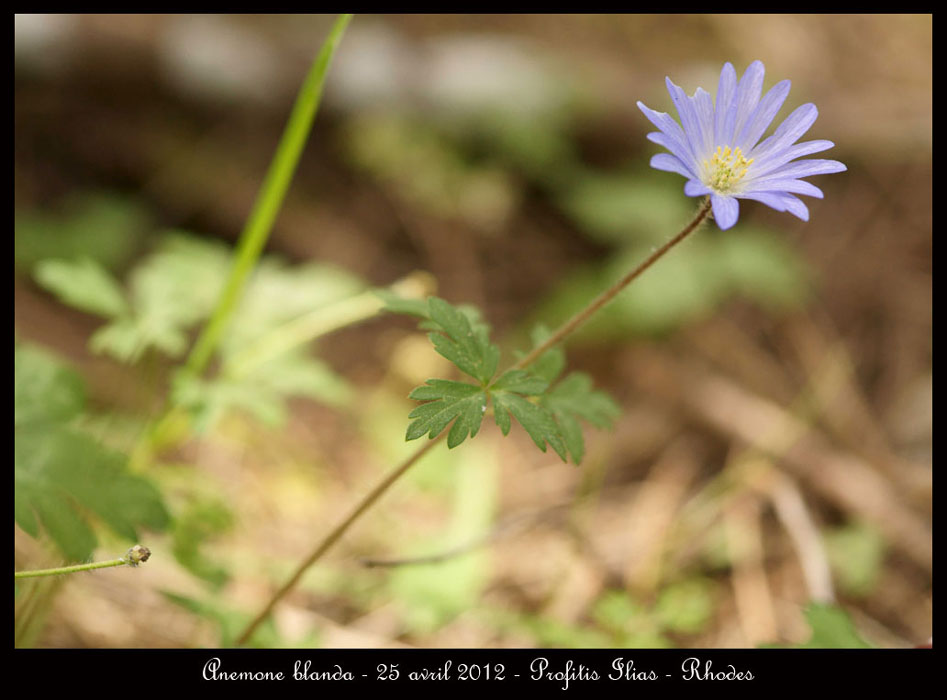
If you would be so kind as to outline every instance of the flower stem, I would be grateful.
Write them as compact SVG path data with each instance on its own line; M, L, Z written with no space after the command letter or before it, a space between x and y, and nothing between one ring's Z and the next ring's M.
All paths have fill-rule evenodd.
M246 644L258 627L270 614L278 602L289 593L303 576L307 569L314 565L379 498L424 455L438 442L447 435L446 431L428 441L377 484L357 505L345 520L340 523L320 542L297 568L293 574L271 598L261 611L244 630L236 640L237 647ZM710 199L706 198L692 221L673 238L663 245L623 278L596 298L585 308L564 324L543 343L514 365L511 369L521 369L532 363L553 346L560 342L600 309L672 248L693 232L710 212Z
M55 568L15 572L15 579L55 576L98 569L125 566L137 567L139 563L146 561L150 555L150 551L140 545L135 545L122 557L110 560Z
M204 370L213 354L239 300L248 277L264 247L293 177L317 111L331 60L352 15L344 14L337 19L313 64L300 90L292 111L249 217L240 238L236 255L229 277L213 314L194 346L185 365L185 371L191 375L198 375Z

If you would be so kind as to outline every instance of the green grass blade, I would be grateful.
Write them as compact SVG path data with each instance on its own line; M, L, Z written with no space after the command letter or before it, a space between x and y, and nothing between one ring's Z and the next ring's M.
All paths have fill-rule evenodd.
M228 279L215 310L188 357L185 370L190 374L198 375L205 369L214 352L240 298L248 276L263 250L292 179L316 114L331 61L352 15L344 14L337 19L313 64L301 88L273 159L239 241L235 259Z

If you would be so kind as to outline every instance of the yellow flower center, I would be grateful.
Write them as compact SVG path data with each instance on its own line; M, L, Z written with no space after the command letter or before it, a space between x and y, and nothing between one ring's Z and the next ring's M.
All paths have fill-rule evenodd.
M738 183L746 174L749 167L755 159L746 159L740 147L732 150L729 146L725 148L718 146L712 160L703 160L707 175L706 185L719 193L724 194L732 192Z

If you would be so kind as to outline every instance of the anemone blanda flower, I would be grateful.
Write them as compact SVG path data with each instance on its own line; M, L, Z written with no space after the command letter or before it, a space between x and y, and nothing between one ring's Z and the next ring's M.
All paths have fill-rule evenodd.
M683 126L667 114L651 110L640 101L636 104L660 131L648 134L648 139L670 151L652 157L650 164L654 168L680 174L688 179L683 191L689 196L710 195L714 218L721 229L728 229L736 223L739 215L738 199L754 199L779 211L787 211L803 220L808 221L808 208L795 194L823 197L821 189L799 178L844 171L847 167L838 161L819 159L795 160L831 148L834 144L826 139L795 143L812 125L819 113L813 103L796 108L766 140L760 140L788 96L791 81L785 80L772 87L761 99L764 70L762 62L754 61L738 82L733 64L726 63L721 72L715 104L711 94L700 88L690 97L667 77L666 84Z

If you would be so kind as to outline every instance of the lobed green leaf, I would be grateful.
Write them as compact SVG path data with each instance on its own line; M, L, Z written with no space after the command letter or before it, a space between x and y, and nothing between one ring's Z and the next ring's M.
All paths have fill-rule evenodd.
M505 391L497 391L492 393L496 423L501 429L504 435L508 434L511 426L510 414L512 414L528 433L538 447L545 453L547 443L563 460L567 462L567 451L559 429L549 411L539 405L535 404L518 394Z
M542 394L548 389L548 382L524 370L513 369L506 372L495 382L491 386L491 390L498 391L506 391L528 396L534 396Z
M74 561L88 559L97 543L83 511L95 512L113 531L131 540L136 540L138 527L164 529L169 519L159 492L150 482L125 470L125 456L107 448L88 435L67 424L84 408L83 388L79 377L47 354L32 348L17 346L15 350L15 383L14 510L16 522L30 535L38 537L41 525L65 555Z
M415 420L407 427L406 440L414 440L427 433L432 440L441 433L451 421L455 421L448 435L448 447L452 448L462 443L468 436L474 437L479 430L487 403L487 393L480 387L467 383L436 379L429 379L424 386L418 387L411 393L410 398L428 402L417 407L408 415Z
M560 429L562 436L574 462L578 465L584 456L585 445L579 417L600 428L609 428L620 414L620 408L605 392L593 389L592 379L584 373L576 372L570 374L542 396L541 403L551 413Z
M452 362L460 369L483 384L487 384L496 372L500 353L499 348L490 342L488 327L484 324L478 323L472 324L467 314L443 300L432 296L428 301L430 320L437 325L437 331L430 333L429 336L437 352Z
M79 415L85 402L85 391L79 375L42 350L17 344L15 348L15 426L39 423L67 421Z

